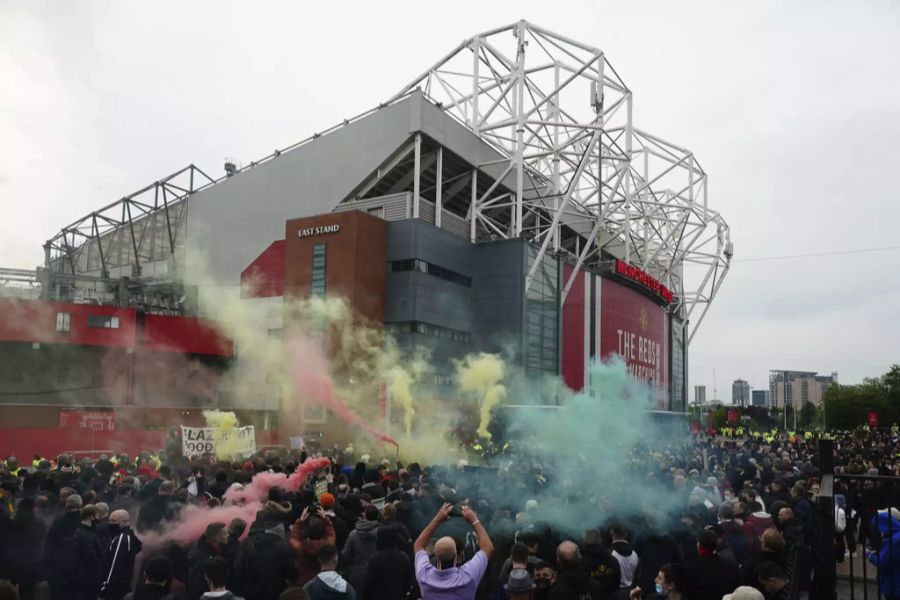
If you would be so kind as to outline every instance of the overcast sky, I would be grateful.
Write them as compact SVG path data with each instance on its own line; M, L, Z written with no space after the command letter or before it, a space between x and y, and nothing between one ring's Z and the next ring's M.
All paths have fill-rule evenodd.
M735 249L734 265L690 350L691 385L707 384L711 398L714 369L719 398L730 401L731 381L739 377L766 388L768 369L837 370L843 383L881 374L900 359L900 251L745 263L741 259L899 245L900 209L896 178L900 163L900 3L892 1L711 2L622 0L597 2L334 2L312 8L308 2L0 2L0 266L32 268L42 262L42 243L66 224L191 163L218 177L226 155L248 162L377 105L469 35L523 18L602 49L635 96L634 119L639 127L693 150L710 177L710 203L730 222Z

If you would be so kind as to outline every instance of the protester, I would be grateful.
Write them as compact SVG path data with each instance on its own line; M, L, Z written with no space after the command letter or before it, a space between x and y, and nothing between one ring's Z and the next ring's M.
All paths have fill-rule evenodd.
M137 522L137 532L154 531L160 531L165 522L174 520L178 513L179 507L178 503L173 496L176 488L173 481L164 481L159 485L157 494L145 502L141 507Z
M320 505L317 509L314 517L308 508L304 508L303 512L291 528L290 539L290 547L296 557L299 570L296 583L302 586L315 577L319 571L318 552L321 547L327 545L335 545L336 537L332 520L325 514L324 510Z
M169 592L169 587L172 577L172 565L166 557L157 555L150 558L144 566L143 585L136 591L126 595L123 600L175 600L175 596Z
M204 575L208 591L201 596L201 600L244 600L227 589L227 583L230 569L229 565L225 559L221 557L214 557L206 562L204 568Z
M531 600L533 597L533 592L535 587L527 570L523 569L513 569L510 573L508 580L504 588L506 595L509 600Z
M587 529L583 535L583 541L582 562L590 577L600 583L604 594L608 597L621 587L621 574L620 559L604 547L602 533L599 529ZM637 558L637 552L632 552L633 557ZM623 556L621 560L627 560Z
M342 570L349 583L353 586L354 590L362 590L367 565L370 558L376 551L376 533L379 524L378 520L379 514L376 506L368 506L364 512L364 518L357 522L354 530L349 533L341 557ZM324 518L329 518L323 511Z
M228 531L225 523L215 522L208 525L204 533L191 548L187 556L189 570L188 595L188 600L198 600L203 594L209 590L206 580L206 566L214 558L223 556L225 547L228 541Z
M400 529L393 526L382 526L377 529L376 536L376 551L367 562L362 588L358 590L364 600L400 600L405 599L412 585L412 571L410 559L406 554L398 548Z
M467 506L462 508L462 517L474 529L480 550L470 560L459 566L456 542L453 538L443 537L437 540L434 547L436 564L432 566L425 548L440 524L446 521L453 509L453 504L445 503L420 534L414 543L415 559L415 575L424 600L472 600L487 567L488 561L493 551L493 544L477 514Z
M900 512L896 509L878 511L876 515L876 525L881 538L880 547L866 552L866 558L869 562L877 567L877 577L880 593L889 599L900 598Z
M707 530L699 535L697 541L698 557L686 565L686 595L691 600L719 600L726 594L738 587L739 579L738 567L720 557L717 550L719 541L715 533Z
M627 535L624 527L620 524L615 524L610 527L609 531L612 540L611 549L611 555L618 562L619 568L619 589L624 590L630 590L633 586L635 574L641 561L630 543L626 539Z
M559 570L556 581L548 596L549 600L602 600L605 596L602 585L590 576L583 566L580 550L574 542L564 541L557 547L556 560Z
M238 572L236 579L241 584L235 588L245 597L255 600L275 600L287 587L298 579L298 568L292 548L285 539L286 533L284 523L271 512L257 517L258 528L251 530L249 536L243 543L236 560L235 568Z
M321 571L311 580L304 585L303 589L309 600L356 600L357 596L354 587L336 572L339 556L336 546L328 543L320 547L317 553Z
M0 579L7 577L18 586L19 600L31 600L34 596L37 584L42 575L41 563L43 542L46 532L46 525L34 515L35 502L33 498L23 498L18 504L12 519L6 519L0 515L0 536L9 542L0 541L5 550L0 550L0 555L8 555L2 560L9 572Z
M44 547L44 554L51 600L62 600L70 597L69 593L77 584L79 558L75 535L82 523L81 511L82 507L82 497L74 493L67 496L65 502L65 513L55 520L48 531Z
M89 505L81 509L81 522L74 535L74 546L76 554L76 560L74 566L74 575L68 595L73 599L84 600L96 600L100 587L103 549L100 541L93 529L97 512L95 506Z

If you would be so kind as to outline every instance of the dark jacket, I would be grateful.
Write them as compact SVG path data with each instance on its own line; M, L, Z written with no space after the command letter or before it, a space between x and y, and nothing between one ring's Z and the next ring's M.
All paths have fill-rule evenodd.
M804 530L800 522L795 519L791 519L787 521L780 521L777 526L778 530L781 532L788 547L799 546L804 545Z
M605 594L610 594L614 592L619 588L620 580L620 568L619 563L606 548L599 544L589 544L584 546L582 553L582 564L587 572L592 578L600 583Z
M329 571L320 574L303 586L309 600L356 600L357 597L354 588L334 571Z
M549 593L548 600L602 600L605 596L601 584L589 576L582 565L560 570L557 581Z
M227 590L224 594L212 596L209 596L210 592L205 593L201 598L201 600L244 600L244 598L238 596L229 590Z
M238 555L236 569L240 575L234 591L252 600L276 600L289 583L296 580L298 572L294 554L284 538L284 525L279 522L270 524L265 530L252 532L244 542Z
M355 529L349 534L341 556L342 573L355 590L362 590L368 560L376 551L376 533L379 524L375 521L362 520L357 522Z
M11 540L9 562L12 572L19 580L38 577L43 573L41 569L43 542L46 531L44 523L31 512L25 512L20 510L9 524L10 542Z
M732 593L738 586L739 580L738 567L717 555L705 555L692 560L686 567L686 596L692 600L721 600L724 595Z
M178 502L171 496L163 496L157 495L144 503L139 512L137 522L137 532L143 532L149 530L157 530L161 529L163 522L175 519L178 513Z
M55 599L57 597L53 590L59 589L67 597L68 591L74 583L78 561L75 534L81 523L79 512L67 512L56 519L49 528L44 547L44 560L51 589L51 593Z
M368 561L363 580L362 586L359 590L360 596L366 600L399 600L404 599L412 584L412 571L410 559L402 550L390 549L375 552Z
M756 574L756 569L763 563L769 561L774 563L781 567L783 571L787 572L787 561L786 556L782 553L777 553L766 551L760 551L751 555L741 564L740 571L740 585L754 587L762 592L763 590Z
M87 600L96 600L100 587L103 550L99 539L90 527L81 524L74 534L76 558L75 572L72 584L72 597Z
M683 562L683 558L675 538L670 535L651 534L645 537L637 538L635 550L640 558L640 568L636 583L646 592L655 589L655 578L660 568L666 564L674 564Z
M741 564L750 556L750 550L741 524L734 520L721 521L719 525L723 532L728 547L731 551L737 564Z
M105 550L106 552L102 570L101 597L113 600L119 600L131 590L134 570L135 557L142 549L142 544L129 526L121 530L116 526L111 526L109 532L114 534Z
M211 543L204 534L199 539L191 548L187 557L189 570L187 592L189 600L198 600L207 591L209 591L205 576L205 572L206 566L212 558L222 556L222 549L216 544Z
M124 600L176 600L176 596L166 591L165 586L151 585L147 585L142 588L132 593L127 594L124 598Z

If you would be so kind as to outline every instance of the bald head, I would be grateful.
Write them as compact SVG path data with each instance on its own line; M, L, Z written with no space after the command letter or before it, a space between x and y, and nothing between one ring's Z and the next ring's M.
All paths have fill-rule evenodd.
M448 568L448 565L452 565L456 559L457 553L455 540L451 537L443 537L438 539L435 545L435 556L442 568Z
M130 521L130 517L129 513L125 510L114 510L110 515L109 520L110 524L117 525L121 527L127 527Z
M568 541L564 541L557 547L557 561L560 569L570 568L580 565L581 561L581 556L579 548L574 542Z

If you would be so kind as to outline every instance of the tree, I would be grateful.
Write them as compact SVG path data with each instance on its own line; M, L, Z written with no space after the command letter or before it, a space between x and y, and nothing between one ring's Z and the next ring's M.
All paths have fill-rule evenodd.
M816 408L811 402L807 402L800 410L798 416L798 425L803 428L808 428L815 424L816 412Z
M824 404L828 429L853 429L866 423L868 411L878 411L880 423L885 424L896 422L900 412L900 406L889 400L889 387L884 383L888 376L880 378L864 380L862 384L856 385L832 385L825 391Z

